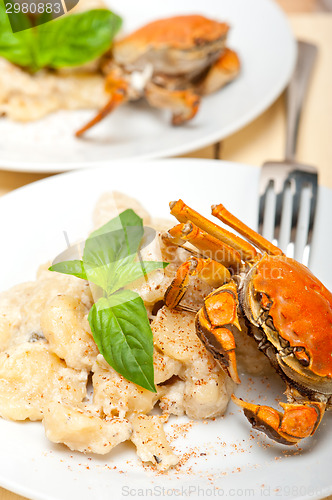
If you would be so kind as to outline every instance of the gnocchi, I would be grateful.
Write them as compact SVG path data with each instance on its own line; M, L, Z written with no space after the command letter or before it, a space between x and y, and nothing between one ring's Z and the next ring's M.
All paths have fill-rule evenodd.
M67 402L76 405L80 403L86 395L86 387L88 374L86 370L75 370L66 366L65 362L49 349L46 343L38 341L36 342L26 342L0 353L0 415L4 418L15 420L41 420L48 406L51 401Z
M47 438L54 443L63 443L72 450L89 453L106 454L113 448L131 437L132 427L127 419L114 418L107 420L96 416L76 407L67 404L53 403L48 406L43 419L43 423Z
M66 362L67 366L79 370L86 369L91 371L92 366L98 355L98 350L92 336L87 318L88 310L77 298L70 297L66 295L57 295L43 311L41 315L41 327L43 334L48 341L51 350Z
M121 442L129 440L133 442L142 461L151 463L159 470L164 471L177 464L179 460L167 440L163 425L170 415L186 415L190 418L201 419L216 417L224 413L233 390L233 383L207 351L194 332L194 313L180 310L170 310L163 306L163 298L178 266L186 257L186 252L180 248L174 251L174 262L164 269L152 272L147 279L137 280L131 286L142 298L147 309L154 338L153 361L157 393L153 393L128 381L111 368L99 352L92 335L87 317L93 302L93 294L88 282L75 277L49 272L48 265L40 267L36 281L19 285L0 295L0 416L13 420L42 420L47 437L54 443L63 443L72 450L88 453L106 454ZM94 214L95 225L99 226L126 208L133 208L152 228L154 223L150 216L138 202L120 193L102 196ZM169 249L164 244L158 229L163 224L159 221L156 226L156 236L153 241L143 240L141 255L144 260L166 260ZM201 307L202 297L211 291L211 287L193 277L184 303L193 309ZM92 395L86 390L90 374L92 383ZM161 415L149 414L158 404Z

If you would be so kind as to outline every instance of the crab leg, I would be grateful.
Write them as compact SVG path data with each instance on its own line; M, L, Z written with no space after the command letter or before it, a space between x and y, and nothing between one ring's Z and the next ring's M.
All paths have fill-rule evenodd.
M98 113L93 119L75 133L76 137L80 137L82 135L88 130L101 121L116 108L128 100L128 83L123 79L119 79L113 78L110 76L106 79L105 91L111 94L111 98L107 103Z
M231 329L234 325L238 330L241 330L237 314L238 302L236 286L234 282L230 282L217 289L206 297L203 308L198 313L196 317L196 333L202 341L207 349L227 372L235 383L241 383L237 372L237 368L235 350L236 346L234 337Z
M241 257L240 253L235 250L231 247L207 233L190 222L178 225L169 230L169 234L175 238L175 242L188 241L198 249L199 249L203 256L210 257L214 260L221 263L227 267L231 267L237 270L242 267Z
M244 409L244 413L247 418L254 428L263 432L272 439L280 443L288 445L294 445L302 439L313 435L321 421L325 410L326 404L321 402L304 401L299 403L279 403L284 410L284 414L268 406L263 406L249 403L237 398L233 394L232 398L235 403Z
M157 108L165 109L169 109L173 112L172 125L180 125L187 121L191 120L196 114L199 108L200 101L200 97L191 90L169 90L150 82L146 85L145 92L145 96L150 105Z
M180 302L188 289L190 276L197 276L201 278L206 282L212 286L217 286L230 280L230 273L223 265L211 259L207 259L191 257L178 268L176 275L170 286L168 288L165 294L165 304L172 309L176 307Z
M232 214L221 204L212 206L212 214L220 220L237 231L238 233L247 238L247 239L261 250L266 252L271 255L283 255L283 252L277 247L253 230L247 226Z
M189 207L181 200L170 202L171 214L175 216L180 223L185 223L189 221L210 235L224 243L240 253L242 260L251 261L255 259L257 252L253 246L243 239L224 229L200 215L199 213Z
M226 48L217 61L212 65L204 79L199 84L197 87L198 92L202 95L206 95L215 92L234 79L238 74L240 70L240 62L236 53L230 49Z

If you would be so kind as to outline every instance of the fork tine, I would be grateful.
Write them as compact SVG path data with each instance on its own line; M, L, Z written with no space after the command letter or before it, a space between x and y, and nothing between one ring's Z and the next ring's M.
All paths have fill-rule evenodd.
M298 223L298 216L300 208L301 196L302 191L308 186L310 187L310 203L307 208L310 215L309 226L313 227L317 198L317 171L314 167L304 166L297 166L289 176L290 181L292 182L293 190L293 200L292 232L291 241L295 243L295 234Z
M306 246L308 236L310 215L310 203L311 191L310 186L304 185L302 191L301 189L300 204L297 227L296 232L294 252L294 258L299 261L302 261L303 259L304 250Z
M283 190L276 193L276 203L274 223L274 239L278 241L278 245L280 240L281 227L281 223L283 211L284 201L284 197L285 187Z
M287 254L288 246L291 238L292 216L293 204L292 187L290 182L286 180L284 187L282 202L282 207L280 221L280 226L279 233L277 237L278 245L285 254Z
M273 237L274 226L275 204L274 184L271 178L263 195L260 197L260 201L259 214L260 214L259 221L259 233L263 235L267 240L271 241Z
M292 167L278 162L273 162L264 164L261 172L260 187L259 225L259 232L266 238L270 240L274 239L279 241L280 237L280 230L283 210L282 209L284 202L285 185L288 181L288 177L292 171Z
M280 200L273 199L273 197L278 196L283 190L283 182L285 175L280 176L280 166L282 165L282 169L287 169L285 165L276 162L264 164L261 171L259 188L260 192L258 229L260 234L269 239L273 238L275 223L274 218L273 222L267 221L265 216L266 208L269 212L269 220L271 217L271 212L273 212L273 218L275 217L275 210L280 208L281 206ZM276 194L272 195L271 191ZM277 219L277 225L279 224Z
M260 195L259 200L259 207L258 226L258 232L264 236L265 237L263 234L263 227L265 210L266 198L266 190Z
M311 244L312 240L313 230L318 198L318 175L316 174L312 179L312 185L311 183L312 193L310 205L310 213L309 228L307 244Z
M304 249L311 241L317 198L317 170L313 167L291 163L272 163L263 165L260 193L261 192L259 208L259 232L269 240L275 239L283 252L289 255L289 243L293 244L296 249L296 258L301 262Z
M296 234L295 238L293 237L295 245L294 256L297 260L303 260L303 256L306 246L308 246L308 250L306 256L306 261L308 261L310 256L310 243L311 243L317 200L317 175L308 174L303 176L300 188L301 189L298 221L296 229Z

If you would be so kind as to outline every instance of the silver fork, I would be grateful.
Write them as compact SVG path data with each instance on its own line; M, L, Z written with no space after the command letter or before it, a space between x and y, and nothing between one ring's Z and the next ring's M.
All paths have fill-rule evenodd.
M287 120L287 130L285 160L281 162L271 161L265 163L261 169L259 211L259 232L270 241L275 240L276 244L288 255L303 263L308 264L317 200L318 173L315 167L297 163L295 157L300 118L303 105L311 74L317 54L317 46L298 40L298 56L295 70L286 92Z

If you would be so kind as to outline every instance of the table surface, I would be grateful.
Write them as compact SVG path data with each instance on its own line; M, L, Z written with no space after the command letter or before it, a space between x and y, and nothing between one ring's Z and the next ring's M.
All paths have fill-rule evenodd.
M288 14L295 36L316 43L319 49L318 59L310 86L309 93L302 120L298 147L297 160L318 167L321 184L332 188L332 170L331 166L332 152L331 132L332 128L332 100L331 96L332 78L331 52L332 48L332 15L327 9L332 7L332 0L278 0L280 4ZM213 145L186 155L186 157L201 158L213 158L217 155L221 159L259 166L268 159L281 160L283 156L285 139L285 123L284 98L282 95L269 109L253 122L238 132L221 142L218 149ZM1 165L4 169L0 171L0 196L22 186L45 177L47 175L11 172L5 170L5 165ZM25 500L20 496L0 488L0 500Z

